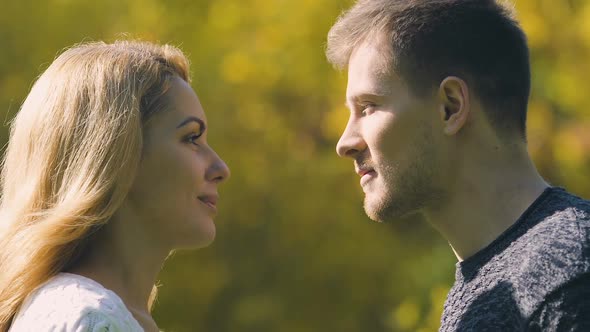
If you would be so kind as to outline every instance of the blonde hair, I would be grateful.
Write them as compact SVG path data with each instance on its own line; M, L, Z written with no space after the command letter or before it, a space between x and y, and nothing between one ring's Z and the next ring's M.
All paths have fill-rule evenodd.
M8 330L11 321L28 294L41 284L73 262L80 253L89 236L108 221L119 207L129 191L141 158L142 148L142 126L149 117L164 106L162 97L169 87L173 75L189 82L189 64L182 52L173 46L134 41L119 41L111 44L96 42L75 46L62 53L36 81L12 124L9 142L2 168L2 194L0 208L0 331Z

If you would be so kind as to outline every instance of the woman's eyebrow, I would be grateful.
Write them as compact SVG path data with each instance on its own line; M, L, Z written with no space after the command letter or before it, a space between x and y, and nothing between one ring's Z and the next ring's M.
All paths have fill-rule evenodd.
M196 117L192 116L185 118L176 128L178 128L177 129L182 127L189 123L194 122L198 123L200 125L201 131L201 132L205 131L206 127L204 121Z

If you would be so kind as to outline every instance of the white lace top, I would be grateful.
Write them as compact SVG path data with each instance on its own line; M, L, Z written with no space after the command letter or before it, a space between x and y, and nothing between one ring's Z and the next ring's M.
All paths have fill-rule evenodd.
M93 280L79 275L67 273L61 273L49 280L29 295L16 315L9 332L40 332L49 331L72 332L145 332L125 306L122 300L114 293Z

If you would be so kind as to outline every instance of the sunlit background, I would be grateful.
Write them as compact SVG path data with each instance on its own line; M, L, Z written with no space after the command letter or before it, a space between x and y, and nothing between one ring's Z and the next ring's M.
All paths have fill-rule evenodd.
M217 239L212 246L195 252L179 252L167 262L161 276L161 292L154 316L165 332L212 331L216 332L391 331L437 331L445 296L454 278L455 259L447 243L420 218L385 225L370 222L361 209L362 194L351 162L338 159L334 147L348 117L343 105L346 74L334 71L324 58L325 35L341 10L349 7L352 1L336 0L25 0L3 2L0 9L0 106L5 124L14 116L35 79L63 48L79 42L133 37L174 44L181 47L192 60L193 84L210 120L210 142L232 169L232 179L222 187ZM529 149L542 174L551 182L585 197L590 198L590 0L516 0L517 13L529 38L533 70L533 90L528 123ZM7 141L6 125L0 131L2 143Z

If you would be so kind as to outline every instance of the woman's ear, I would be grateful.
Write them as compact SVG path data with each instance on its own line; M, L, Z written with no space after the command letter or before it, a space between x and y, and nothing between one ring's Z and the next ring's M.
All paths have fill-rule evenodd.
M439 111L444 125L444 133L447 135L454 135L460 131L467 121L470 111L470 101L468 87L464 80L453 76L445 78L441 83L438 91Z

